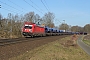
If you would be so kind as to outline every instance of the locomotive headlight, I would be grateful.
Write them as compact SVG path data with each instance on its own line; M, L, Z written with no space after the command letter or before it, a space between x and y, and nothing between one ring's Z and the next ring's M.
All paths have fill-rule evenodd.
M31 31L32 33L32 30Z
M31 28L29 31L32 32Z

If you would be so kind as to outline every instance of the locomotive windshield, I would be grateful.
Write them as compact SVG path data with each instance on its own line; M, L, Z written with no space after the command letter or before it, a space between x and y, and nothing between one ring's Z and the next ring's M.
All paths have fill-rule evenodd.
M26 28L31 29L32 29L32 26L25 26L24 28L28 29Z
M31 29L32 29L32 25L28 25L26 24L24 28L28 29L26 28Z

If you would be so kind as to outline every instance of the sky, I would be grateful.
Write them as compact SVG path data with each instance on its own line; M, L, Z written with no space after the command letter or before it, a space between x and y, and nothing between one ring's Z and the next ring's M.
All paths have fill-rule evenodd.
M29 12L35 12L35 14L39 14L41 17L45 15L43 14L50 12L54 14L55 15L55 19L54 20L55 26L59 26L60 24L65 22L67 24L73 26L77 26L75 25L83 27L87 24L90 24L90 0L0 0L0 6L1 4L0 8L1 6L0 10L0 14L2 14L2 16L7 17L8 13L17 14L17 13L19 14L23 14L23 15Z

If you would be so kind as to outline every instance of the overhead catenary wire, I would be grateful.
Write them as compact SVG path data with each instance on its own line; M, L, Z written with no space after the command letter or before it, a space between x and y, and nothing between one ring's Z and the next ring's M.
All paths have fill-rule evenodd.
M35 9L39 12L43 14L43 13L36 8L25 0L22 0L25 2L29 5Z
M23 8L10 0L7 0L12 3L23 10L25 10L25 11L27 10Z
M41 8L32 1L30 0L33 4L35 4L42 12L43 10Z
M41 1L42 3L48 12L49 12L48 8L46 7L42 0Z
M14 7L9 5L8 4L1 1L0 0L1 3L6 5L18 11L22 12L24 11L21 11Z
M10 10L6 8L1 7L3 8L1 9L5 9L4 10L12 12L17 13L17 12Z
M46 4L49 11L50 11L50 9L46 1L44 0L45 4Z

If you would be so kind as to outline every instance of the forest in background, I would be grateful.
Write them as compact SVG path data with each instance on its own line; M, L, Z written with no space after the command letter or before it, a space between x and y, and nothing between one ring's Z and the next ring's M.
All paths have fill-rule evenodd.
M45 26L49 26L50 28L54 28L52 27L57 28L59 28L57 29L63 30L75 32L85 32L90 33L90 24L86 24L84 27L78 26L73 26L69 25L66 23L60 23L59 27L55 26L54 21L55 21L55 17L54 13L49 12L44 14L44 15L45 16L41 17L37 14L34 13L36 12L30 12L28 13L24 14L26 15L17 15L19 14L14 15L10 13L8 13L7 17L3 17L1 13L0 16L0 38L18 38L23 37L22 34L22 30L21 30L23 25L25 21L32 22L36 23L37 25L39 21L39 24L43 25L44 23Z

